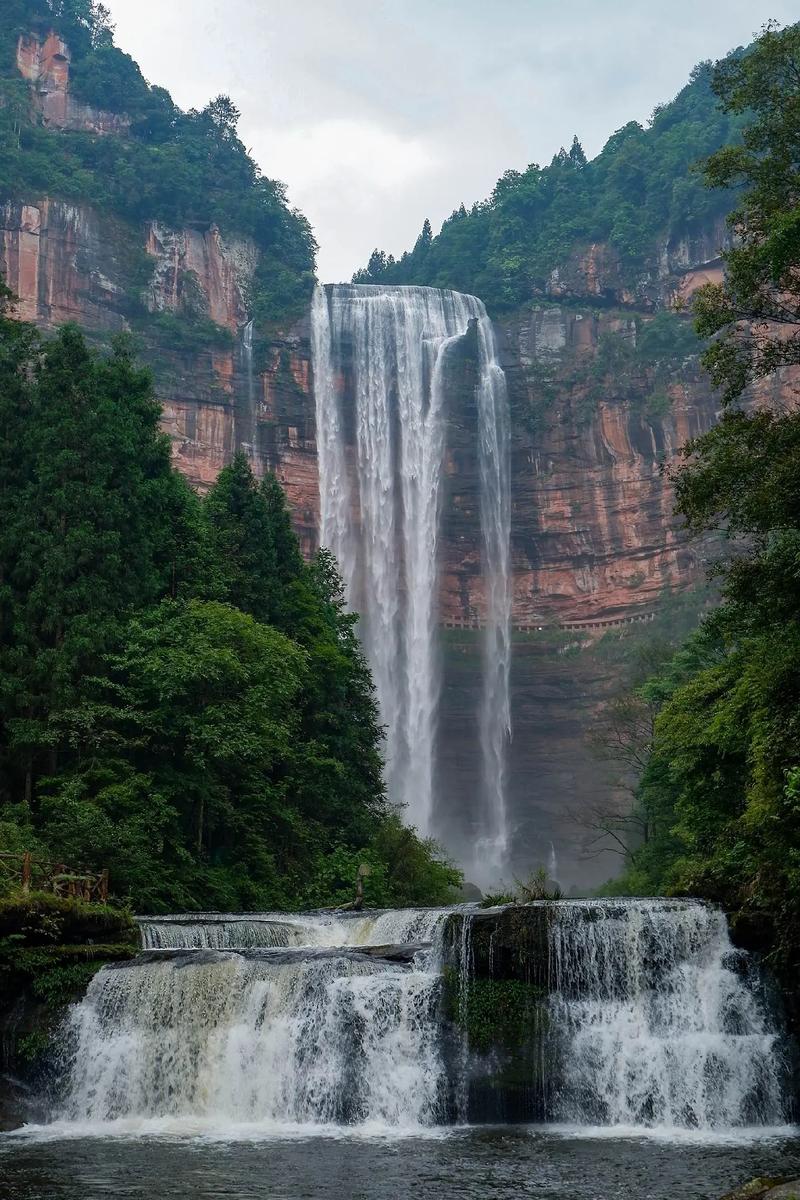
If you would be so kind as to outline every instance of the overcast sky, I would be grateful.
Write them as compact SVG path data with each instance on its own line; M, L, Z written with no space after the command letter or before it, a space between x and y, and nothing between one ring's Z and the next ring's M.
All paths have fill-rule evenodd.
M655 105L673 98L698 60L717 58L747 41L769 17L785 22L798 19L797 5L786 0L432 0L105 0L117 25L117 43L136 58L149 81L166 86L181 107L200 107L220 92L228 93L243 113L239 132L266 175L285 181L291 201L310 219L320 246L319 275L325 281L347 280L376 245L397 255L412 245L427 215L436 231L455 206L484 198L505 169L546 162L577 133L591 158L612 132L632 118L645 122Z

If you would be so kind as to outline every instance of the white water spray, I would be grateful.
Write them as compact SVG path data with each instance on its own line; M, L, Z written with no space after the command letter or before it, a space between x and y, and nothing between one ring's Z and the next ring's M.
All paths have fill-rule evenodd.
M592 902L571 901L557 905L551 927L552 987L549 1016L561 1038L557 1119L579 1125L710 1131L748 1126L779 1126L785 1121L782 1088L784 1074L780 1039L757 978L747 979L749 960L732 946L723 912L693 901L648 900Z
M53 1118L62 1131L207 1132L218 1138L245 1127L256 1134L343 1127L413 1133L454 1118L462 1122L484 1119L480 1106L472 1108L471 1083L498 1069L482 1048L475 1054L465 1027L454 1027L442 987L456 988L464 1012L475 982L474 930L492 915L467 907L355 914L337 913L198 914L139 919L146 948L134 962L101 969L61 1029L62 1089ZM518 929L521 955L541 947L528 967L547 989L546 1016L540 1023L536 1004L529 1017L540 1043L529 1086L536 1117L587 1132L613 1129L671 1137L688 1131L712 1137L779 1128L786 1122L784 1049L754 964L731 946L723 913L696 902L663 900L593 901L537 903L515 911L505 929ZM489 975L495 969L490 938ZM519 1030L520 1046L531 1031Z
M254 470L259 468L258 440L258 421L255 374L254 369L254 320L249 320L242 329L241 351L247 382L247 407L246 420L242 425L238 438L242 448L247 455Z
M446 375L450 351L474 328L478 374L476 393L485 600L484 683L479 720L482 764L479 856L499 866L505 860L508 838L505 793L505 760L509 732L510 607L509 556L510 523L508 409L504 375L499 365L492 326L479 299L453 292L417 287L338 286L317 289L311 311L321 500L321 540L337 558L351 606L362 614L361 633L375 681L386 734L387 782L390 799L405 806L410 819L426 834L436 829L434 794L436 728L439 688L436 636L438 621L438 533L446 425ZM355 409L348 415L341 401L346 379L350 384Z
M260 914L142 919L143 941L150 946L172 946L171 950L147 950L134 963L104 969L94 978L82 1003L72 1009L64 1034L70 1082L58 1116L63 1120L85 1124L135 1120L166 1129L176 1121L204 1123L217 1130L233 1125L376 1125L400 1130L432 1125L440 1115L442 1072L437 1026L438 966L434 951L409 949L410 962L370 956L367 947L433 940L447 913L442 910L404 910L363 916Z

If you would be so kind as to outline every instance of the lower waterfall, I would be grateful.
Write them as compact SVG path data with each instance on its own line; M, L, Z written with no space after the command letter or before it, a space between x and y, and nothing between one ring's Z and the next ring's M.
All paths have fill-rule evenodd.
M551 1019L560 1036L560 1066L553 1117L574 1124L714 1130L744 1126L781 1124L785 1119L783 1089L784 1066L779 1031L751 960L732 946L724 913L700 902L643 900L629 903L587 901L564 904L551 928Z
M53 1122L70 1127L155 1132L206 1130L220 1136L237 1126L271 1132L344 1128L405 1132L485 1119L474 1087L496 1072L501 1047L476 1049L469 1026L455 1027L445 999L448 987L467 997L479 967L472 939L481 922L493 921L487 970L492 977L502 973L504 928L542 934L541 952L524 974L543 981L546 1017L535 1026L537 1068L524 1083L530 1106L526 1118L579 1129L716 1133L783 1126L788 1118L785 1047L757 971L747 956L731 947L724 916L714 908L690 901L590 901L553 902L482 911L475 906L356 914L212 914L140 919L145 949L132 962L104 968L94 977L82 1002L72 1007L62 1029ZM527 1061L511 1047L516 1076ZM527 953L521 941L511 947L520 962Z

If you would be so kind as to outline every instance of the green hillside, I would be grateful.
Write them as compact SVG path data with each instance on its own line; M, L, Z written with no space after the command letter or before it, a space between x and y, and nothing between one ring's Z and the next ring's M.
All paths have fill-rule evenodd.
M224 232L251 235L261 253L250 306L258 319L280 318L301 311L313 285L316 245L307 219L288 205L283 184L264 177L237 135L238 111L227 97L216 97L203 110L180 111L165 89L148 84L134 60L113 44L113 37L104 8L92 0L5 0L0 11L0 201L43 196L88 203L134 222L156 218L174 227L218 225ZM72 55L71 86L74 98L99 109L128 115L131 119L130 135L121 137L45 129L31 107L28 87L16 68L16 47L20 33L45 34L53 28L67 41Z
M548 276L578 246L607 241L619 255L623 278L636 279L653 261L660 241L699 231L731 208L730 194L709 191L693 165L723 145L738 139L744 118L719 110L712 86L713 67L708 61L694 68L690 81L671 103L656 107L646 128L633 120L612 135L597 158L588 161L576 136L569 151L561 149L546 168L533 163L524 172L509 170L499 179L490 197L467 210L463 205L446 220L435 238L427 221L414 248L397 260L376 249L367 267L355 275L355 282L409 283L453 288L480 296L494 314L514 309L543 288Z

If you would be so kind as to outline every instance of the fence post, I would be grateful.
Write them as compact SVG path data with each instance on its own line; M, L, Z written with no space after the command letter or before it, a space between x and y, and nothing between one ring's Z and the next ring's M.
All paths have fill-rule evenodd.
M23 853L22 862L22 889L23 893L29 893L31 884L31 853L27 851Z

